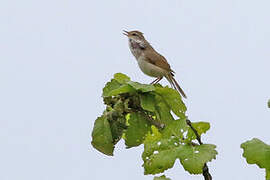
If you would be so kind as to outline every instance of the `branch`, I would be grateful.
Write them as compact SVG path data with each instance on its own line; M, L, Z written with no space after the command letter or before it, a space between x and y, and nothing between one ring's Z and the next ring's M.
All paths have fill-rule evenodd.
M192 130L196 136L196 138L200 145L201 145L203 144L201 140L201 138L198 133L197 131L192 125L191 121L188 119L186 121L187 124ZM212 177L210 173L209 174L209 170L207 164L208 163L205 163L203 169L203 175L205 180L212 180Z

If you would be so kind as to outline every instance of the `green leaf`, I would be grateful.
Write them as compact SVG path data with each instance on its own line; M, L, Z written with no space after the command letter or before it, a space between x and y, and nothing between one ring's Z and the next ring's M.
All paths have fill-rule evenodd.
M173 151L169 149L161 151L155 151L156 154L151 155L151 156L148 160L147 158L144 164L143 164L145 171L144 175L145 174L156 174L161 173L168 169L173 167L174 164L177 157L176 151Z
M270 98L268 101L268 108L270 108Z
M178 152L178 156L180 159L181 164L182 164L185 170L192 174L202 174L203 170L204 164L216 158L217 153L216 149L215 151L216 146L211 144L201 144L203 145L194 146L186 145L179 147Z
M256 138L254 138L251 140L241 144L241 149L242 147L244 151L243 153L243 157L245 157L248 164L256 164L261 168L265 168L266 170L266 179L270 179L270 173L269 175L270 167L270 146L266 144L260 140Z
M129 81L131 82L126 83L130 85L135 89L141 92L148 92L156 90L154 89L156 88L152 85L145 84L141 84L137 82L135 82Z
M144 94L140 94L140 98L141 106L143 109L148 111L153 112L155 111L155 95L150 93L142 93Z
M144 169L144 174L154 174L161 173L170 168L173 167L175 161L177 157L177 156L174 143L175 143L175 139L171 140L172 139L166 139L162 138L162 134L154 127L152 125L152 129L153 133L152 134L148 134L144 142L144 151L142 155L142 156L144 163L143 165Z
M114 79L107 83L103 89L103 97L115 96L119 94L131 92L134 92L135 90L135 89L128 85L126 83L130 81L130 79L129 77L125 75L120 73L116 73L114 76Z
M206 122L194 122L196 123L192 123L192 126L195 128L199 135L200 136L204 133L206 133L210 128L210 123ZM187 136L188 139L191 140L196 139L196 136L194 132L191 128L189 128Z
M122 85L117 88L112 90L105 95L107 96L115 96L120 94L127 93L135 92L135 89L128 85Z
M187 125L185 120L181 119L182 120L178 119L180 120L175 120L173 121L165 128L163 132L163 136L166 138L171 138L173 136L177 137L178 139L182 139L184 137L184 133L188 130L189 127Z
M128 122L129 125L125 133L125 143L127 147L128 148L136 146L139 146L143 141L146 135L150 130L151 125L150 124L147 118L147 116L141 113L131 113Z
M266 170L266 180L270 180L270 170Z
M119 82L114 79L111 80L111 81L107 83L103 89L103 93L102 96L105 97L111 96L109 93L114 90L119 88L121 85Z
M166 178L166 176L164 175L158 177L154 177L154 180L172 180L170 178Z
M170 124L170 123L175 120L174 119L171 113L171 109L170 108L167 104L163 99L163 98L157 95L155 97L156 106L155 107L155 113L158 120L162 123L166 125Z
M113 154L114 146L111 131L109 123L105 116L100 116L102 117L97 118L95 122L93 131L92 132L92 140L91 144L99 151L107 155L108 155L112 156Z
M130 77L129 77L126 75L121 73L118 73L114 74L114 79L120 83L121 84L122 84L126 83L130 81Z
M143 166L145 170L145 174L154 174L161 173L170 168L174 165L176 159L178 158L183 166L189 173L194 174L201 174L204 164L216 158L217 153L215 149L215 145L208 144L198 145L194 145L190 143L186 144L182 141L183 134L188 128L184 120L177 120L172 123L163 130L162 133L155 131L154 130L152 134L148 134L144 142L144 151L142 157L144 162Z
M177 116L180 118L185 118L186 107L181 98L181 97L177 91L171 88L165 87L156 87L156 91L159 95L163 97L163 99Z
M162 135L159 131L155 126L151 126L151 132L153 133L148 132L148 133L145 139L144 143L147 145L147 144L151 144L153 141L157 141L157 140L161 139Z

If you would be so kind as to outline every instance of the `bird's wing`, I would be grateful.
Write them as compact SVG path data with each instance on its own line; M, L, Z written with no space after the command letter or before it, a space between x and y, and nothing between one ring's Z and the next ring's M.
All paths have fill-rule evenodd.
M145 53L146 61L163 69L167 70L169 72L174 72L170 67L170 66L167 61L163 56L158 53L154 51L146 51Z

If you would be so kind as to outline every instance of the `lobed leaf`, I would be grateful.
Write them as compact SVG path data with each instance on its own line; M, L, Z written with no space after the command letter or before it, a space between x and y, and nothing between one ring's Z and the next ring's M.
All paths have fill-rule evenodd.
M201 174L205 163L206 163L216 158L217 151L215 150L216 146L210 144L196 145L189 143L183 143L183 134L188 128L184 120L178 120L173 122L162 131L162 133L158 132L154 132L153 134L148 134L144 142L144 151L142 157L144 162L143 166L145 170L145 174L154 174L161 173L170 168L174 165L176 159L179 159L185 170L192 174Z
M194 122L196 123L192 123L192 125L198 133L199 136L203 135L202 134L207 132L210 128L210 123L206 122ZM187 137L187 139L192 140L196 139L196 136L194 132L190 127L188 130Z
M145 172L144 174L156 174L161 173L170 168L172 168L174 164L177 157L176 151L172 151L169 149L161 151L157 151L156 150L157 154L153 154L149 159L147 159L143 165Z
M217 153L216 149L215 151L216 146L211 144L204 144L195 146L186 145L179 147L178 152L178 156L180 159L180 161L183 166L185 170L192 174L202 174L203 170L204 164L216 158Z
M154 174L161 173L170 168L173 167L174 163L176 159L176 154L172 151L171 147L174 147L175 138L174 141L170 141L172 140L162 138L162 134L158 131L158 129L153 126L152 127L152 135L150 132L145 139L144 144L144 151L142 155L142 156L144 163L143 165L144 169L144 174Z

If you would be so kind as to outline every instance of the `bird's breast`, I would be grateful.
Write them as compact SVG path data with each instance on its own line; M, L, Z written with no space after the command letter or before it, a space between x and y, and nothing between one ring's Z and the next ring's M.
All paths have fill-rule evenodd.
M137 59L138 63L139 66L142 72L147 75L153 77L162 77L167 75L168 73L167 71L155 65L150 63L145 59L143 55L141 57Z

